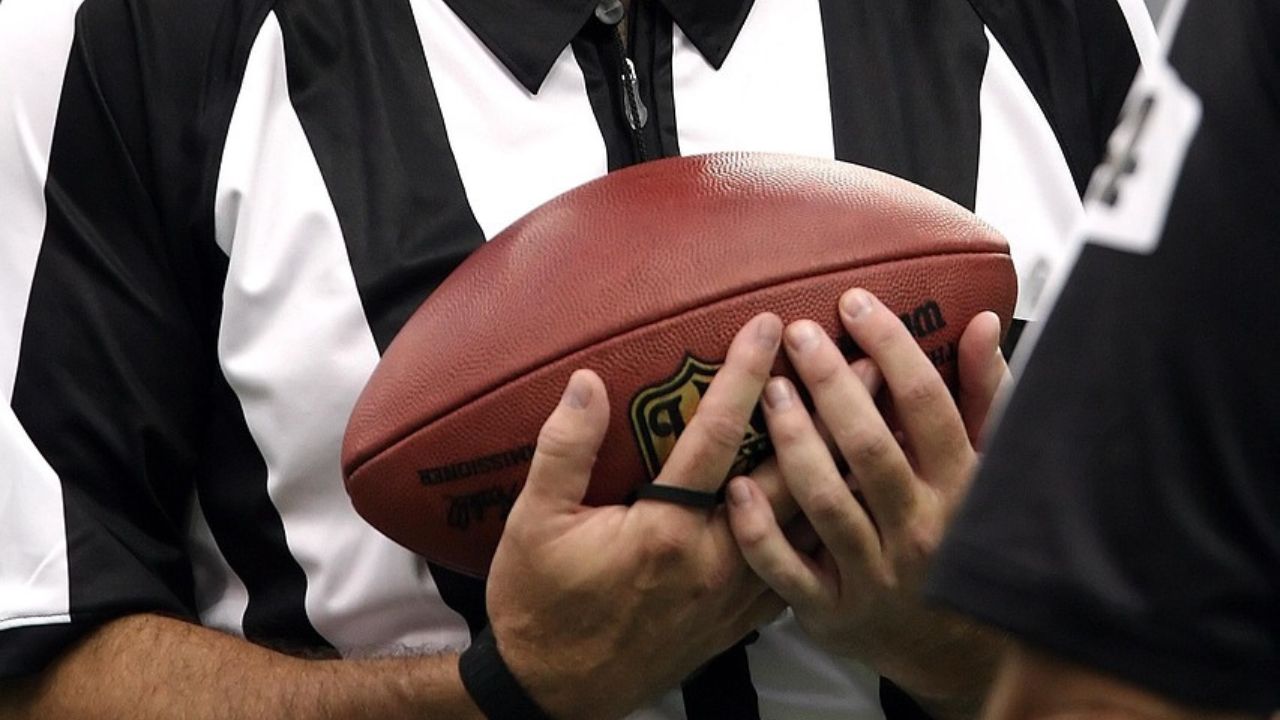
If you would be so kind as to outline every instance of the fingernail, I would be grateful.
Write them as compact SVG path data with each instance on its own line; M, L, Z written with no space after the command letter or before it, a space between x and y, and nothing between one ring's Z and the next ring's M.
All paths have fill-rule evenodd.
M746 481L741 479L735 479L729 485L727 494L730 504L740 507L744 506L750 503L751 499L751 495L749 490L746 485Z
M757 318L756 335L756 340L763 347L771 349L775 348L779 341L781 330L781 322L775 316L769 315L765 315Z
M561 399L562 404L570 408L579 409L585 408L591 399L592 388L585 378L576 371L571 377L565 389Z
M799 321L788 327L786 332L788 345L794 350L801 352L808 351L816 347L821 336L821 331L817 325L810 321Z
M789 382L782 378L773 378L766 385L764 395L766 405L771 409L776 410L783 410L791 406L793 395Z
M841 310L849 320L857 320L867 313L871 308L871 300L869 295L864 289L855 289L847 292L842 296L840 303Z

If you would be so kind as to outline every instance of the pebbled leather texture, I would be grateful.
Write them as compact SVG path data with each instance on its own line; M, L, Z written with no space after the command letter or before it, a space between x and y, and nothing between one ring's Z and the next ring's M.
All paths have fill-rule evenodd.
M573 190L534 210L468 258L414 314L388 349L355 407L341 453L347 487L357 510L382 532L433 561L472 575L483 576L502 529L505 512L524 481L529 450L573 369L588 367L602 375L610 394L611 422L586 501L590 504L618 503L649 476L629 417L633 397L675 375L687 355L718 363L735 331L757 312L774 311L786 321L807 317L819 321L834 338L840 333L835 301L848 287L864 286L907 317L933 303L936 315L920 339L950 381L955 371L948 355L971 316L994 309L1007 329L1016 297L1016 281L1005 240L969 212L932 192L876 171L835 161L762 154L719 154L657 161L621 170Z

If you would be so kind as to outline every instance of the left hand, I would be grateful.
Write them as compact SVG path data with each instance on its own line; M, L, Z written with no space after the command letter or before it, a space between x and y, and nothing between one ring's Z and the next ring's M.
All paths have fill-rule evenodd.
M842 476L825 440L788 379L772 378L765 390L765 413L781 477L822 544L812 555L796 549L786 537L769 503L756 479L736 477L729 487L730 526L748 564L792 607L800 624L817 642L838 655L863 660L938 714L963 716L976 711L991 674L999 643L966 622L925 606L919 593L929 561L966 490L977 461L976 440L1007 369L998 346L1001 325L993 313L979 314L966 329L958 345L959 392L957 401L899 318L868 292L854 289L841 297L840 314L847 331L868 356L851 367L817 324L807 321L794 322L784 333L787 355L812 397L819 420L851 471L850 482ZM862 378L874 373L871 363L882 374L899 428L889 427Z

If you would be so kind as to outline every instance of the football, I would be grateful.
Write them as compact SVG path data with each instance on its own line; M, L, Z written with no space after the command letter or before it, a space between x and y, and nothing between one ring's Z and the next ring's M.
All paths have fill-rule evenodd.
M736 331L757 312L772 311L787 321L808 317L822 324L852 359L859 352L842 332L836 309L838 296L851 287L865 287L894 309L948 382L954 382L956 344L967 322L980 311L994 310L1008 328L1017 290L1006 240L964 208L921 187L873 170L835 161L760 154L722 154L662 160L623 169L565 193L529 213L464 261L419 308L389 346L354 408L341 452L345 483L356 510L383 533L431 561L473 576L485 575L509 510L522 487L540 430L574 369L590 368L603 377L612 412L586 500L591 505L624 503L638 486L653 479L691 416ZM758 420L747 427L736 470L746 470L770 452L766 430Z

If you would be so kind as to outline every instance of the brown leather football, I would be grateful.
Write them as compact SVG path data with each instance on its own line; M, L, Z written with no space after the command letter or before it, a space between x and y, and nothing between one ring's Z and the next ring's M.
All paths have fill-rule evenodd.
M575 189L534 210L468 258L421 306L390 345L353 410L341 454L346 485L357 512L388 536L432 561L470 575L485 575L508 512L523 484L541 424L555 406L570 374L577 368L593 368L607 385L611 407L610 423L585 502L594 505L624 502L638 485L652 480L738 329L757 312L773 311L787 321L810 317L841 338L836 302L843 290L867 287L898 313L949 382L953 380L956 342L969 319L983 310L995 310L1008 328L1017 287L1007 245L997 232L948 199L889 175L845 163L774 155L724 154L657 161L621 170ZM740 456L743 468L768 452L768 440L759 421L749 426Z

